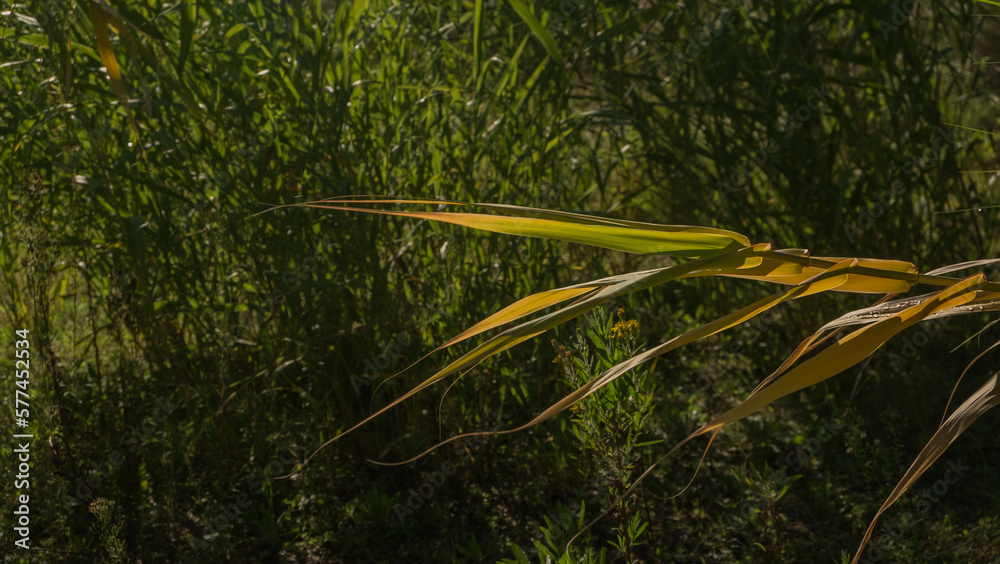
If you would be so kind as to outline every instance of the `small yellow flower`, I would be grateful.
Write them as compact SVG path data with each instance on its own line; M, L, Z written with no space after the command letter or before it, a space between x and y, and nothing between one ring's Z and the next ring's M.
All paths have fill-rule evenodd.
M624 320L616 323L610 330L609 335L612 338L620 338L632 335L638 332L639 325L637 320L630 320L624 321ZM621 312L624 310L618 310Z
M569 359L573 354L564 346L559 343L554 338L552 344L556 350L556 356L552 363L558 363L564 359Z

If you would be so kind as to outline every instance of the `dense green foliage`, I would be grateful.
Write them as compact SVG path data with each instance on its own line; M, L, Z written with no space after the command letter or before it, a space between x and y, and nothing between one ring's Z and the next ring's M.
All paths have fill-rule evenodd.
M714 226L825 255L904 259L927 268L1000 255L996 138L1000 79L995 60L1000 28L996 6L966 2L741 2L633 3L611 0L380 2L275 1L235 2L31 1L5 11L0 44L0 307L3 429L14 428L13 330L31 330L32 547L31 561L236 562L493 562L562 535L605 509L622 478L609 471L602 439L565 415L523 434L459 444L405 466L383 467L365 461L407 459L446 435L525 422L567 388L551 338L568 345L576 339L568 329L531 341L473 370L448 391L421 395L320 453L299 475L281 480L320 445L435 370L457 352L439 353L379 388L373 376L395 374L471 324L532 291L664 264L664 259L485 233L420 221L287 208L256 216L270 205L352 194L397 195L546 207L666 223ZM646 526L630 556L644 562L839 561L855 549L868 521L938 424L955 379L997 329L948 354L992 319L983 314L912 330L857 368L727 430L715 443L693 485L680 497L702 454L694 444L657 471L628 508ZM641 383L653 398L640 438L620 429L630 441L673 443L753 389L800 341L832 316L872 302L856 296L825 296L782 307L758 321L667 355ZM877 534L868 559L890 562L1000 562L1000 469L997 413L988 413L887 517L895 532ZM655 343L766 294L760 284L694 279L619 304L638 322L637 344ZM573 553L616 560L622 519L607 519L578 541ZM14 466L2 465L4 558L29 561L13 544ZM107 29L128 97L127 108L116 94L97 42ZM660 443L636 447L641 462L658 457ZM989 368L979 367L955 396L973 389Z

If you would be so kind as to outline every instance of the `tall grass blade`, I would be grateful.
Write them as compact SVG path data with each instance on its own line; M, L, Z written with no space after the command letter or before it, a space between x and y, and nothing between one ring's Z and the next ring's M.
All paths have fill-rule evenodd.
M107 24L102 13L102 9L95 0L88 0L88 7L90 18L95 31L100 56L109 76L114 91L123 107L129 121L138 146L143 155L145 155L140 136L139 130L130 109L128 95L121 77L120 70L108 36Z
M196 0L183 0L181 12L180 35L180 50L177 62L177 68L178 76L183 79L183 72L186 61L191 49L197 17L197 5Z
M563 64L563 57L554 40L545 28L532 13L522 0L507 0L518 15L527 25L533 34L537 37L544 47L551 59L561 67Z

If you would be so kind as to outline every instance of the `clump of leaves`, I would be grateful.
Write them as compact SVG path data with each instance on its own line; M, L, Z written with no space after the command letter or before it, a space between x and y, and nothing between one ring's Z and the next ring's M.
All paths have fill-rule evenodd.
M126 555L126 547L122 536L124 525L122 517L117 513L114 502L103 498L97 498L90 504L89 511L96 516L97 522L92 525L91 530L99 540L106 553L106 562L126 564L130 561Z
M573 405L574 433L584 446L595 454L608 480L609 504L614 506L613 516L617 538L613 544L628 563L633 561L633 548L647 525L635 510L636 495L626 498L621 495L631 487L635 469L641 464L641 454L636 449L661 441L639 442L645 433L645 423L652 411L654 395L649 382L649 371L631 370L584 402ZM638 320L625 318L625 308L617 309L617 321L601 307L585 317L584 330L578 330L568 349L554 339L553 344L559 353L556 361L562 364L568 384L575 389L587 384L600 374L641 352L642 348L638 341Z
M621 494L631 486L635 470L642 462L641 448L661 441L639 442L646 434L645 424L652 411L654 396L648 372L631 371L594 395L571 407L573 414L573 432L583 448L596 459L602 479L595 479L594 483L607 483L608 505L614 508L613 518L616 537L611 543L626 562L634 562L633 549L640 544L639 538L647 526L636 511L636 496L622 499ZM565 376L564 381L573 389L586 384L604 371L641 352L638 320L626 319L624 307L611 316L603 307L586 316L567 346L553 338L552 344L557 353L554 362L561 365ZM561 503L555 513L544 517L545 524L538 528L545 542L534 540L534 547L540 562L606 562L606 551L594 552L588 549L577 555L565 543L569 535L583 529L587 503L579 502L566 509ZM528 562L527 556L515 545L515 559L504 560L505 564L519 564ZM582 473L594 470L581 468Z
M595 551L589 548L581 550L578 555L571 547L565 546L565 537L569 528L575 526L576 530L582 529L585 523L586 504L582 503L577 515L570 514L568 509L559 503L558 512L559 518L544 516L545 525L538 527L545 541L537 540L533 542L537 557L541 564L605 564L607 560L606 550ZM516 544L512 546L514 558L501 560L501 564L530 564L528 557ZM563 522L562 516L568 517L569 522Z

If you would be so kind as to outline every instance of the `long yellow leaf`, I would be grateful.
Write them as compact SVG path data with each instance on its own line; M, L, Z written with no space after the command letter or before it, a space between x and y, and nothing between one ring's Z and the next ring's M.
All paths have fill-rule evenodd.
M917 280L917 269L912 263L893 260L865 259L858 259L862 269L849 276L847 281L838 291L857 293L874 293L878 294L904 292L908 291ZM843 257L800 257L805 261L809 261L809 265L798 264L791 259L779 256L778 251L764 258L762 264L756 268L737 273L720 273L721 276L783 284L798 284L822 272L831 265L844 261ZM884 276L890 273L906 274L911 276L893 278ZM871 273L863 271L871 268Z
M583 295L598 289L604 286L584 286L545 291L523 298L481 321L443 344L437 350L451 346L488 330L516 320L566 300Z
M749 246L749 239L740 234L719 229L689 226L647 224L560 212L553 212L513 206L481 205L519 216L512 217L460 212L410 212L351 207L315 202L295 205L299 206L433 220L493 232L530 237L560 240L634 253L664 253L676 256L694 258L724 253ZM351 203L390 203L463 205L457 202L389 200L359 200Z
M975 297L976 289L986 280L982 274L976 274L941 291L933 297L856 331L807 360L771 384L753 393L742 403L706 424L691 436L697 436L739 420L780 398L820 382L841 372L865 359L897 333L942 310L966 303Z

